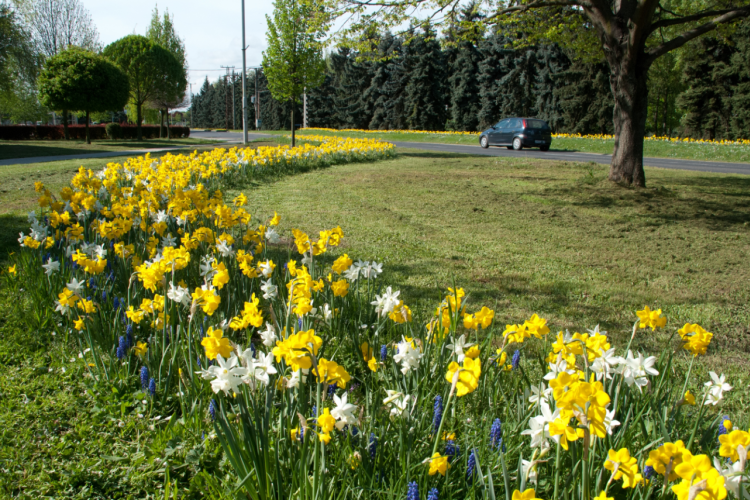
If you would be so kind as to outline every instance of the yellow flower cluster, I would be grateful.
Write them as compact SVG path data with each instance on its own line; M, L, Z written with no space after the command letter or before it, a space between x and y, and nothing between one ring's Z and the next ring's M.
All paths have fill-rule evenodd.
M438 131L416 130L385 130L351 129L311 128L307 128L303 130L334 132L348 132L366 134L389 134L396 133L400 134L437 135L449 136L453 135L472 136L478 136L482 132L474 131ZM710 145L750 145L750 140L746 139L740 139L732 140L724 139L720 140L702 139L696 139L688 137L648 136L643 139L647 141L678 143L705 144ZM583 139L602 140L609 141L614 140L615 136L610 134L580 134L554 133L551 137L565 139ZM312 136L299 136L301 138Z

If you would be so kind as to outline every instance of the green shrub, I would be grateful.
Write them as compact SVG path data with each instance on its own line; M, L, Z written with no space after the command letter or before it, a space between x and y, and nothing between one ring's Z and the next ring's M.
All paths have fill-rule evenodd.
M106 125L106 134L109 139L122 139L122 126L118 123L110 123Z

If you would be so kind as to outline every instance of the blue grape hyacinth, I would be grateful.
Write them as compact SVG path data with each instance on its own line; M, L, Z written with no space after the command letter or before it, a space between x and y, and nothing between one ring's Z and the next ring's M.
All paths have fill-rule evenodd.
M490 449L497 449L501 448L502 440L502 421L498 418L493 421L493 423L490 432Z
M521 354L518 350L513 354L512 359L512 369L517 370L519 366L520 362Z
M476 461L475 450L472 449L469 456L467 466L467 471L466 475L467 481L471 482L473 480L473 476L476 465Z
M150 395L153 397L155 395L156 389L156 383L154 378L151 378L149 382L148 390Z
M371 460L375 460L377 449L377 438L374 433L370 434L369 444L368 449L369 447L369 452Z
M434 400L433 417L433 423L434 431L438 432L441 423L443 411L443 405L441 396L437 395Z
M140 378L142 390L147 390L149 382L149 372L147 367L143 366L140 371Z
M209 404L208 411L212 421L216 421L216 411L217 407L216 403L214 399L211 399L210 403Z
M386 360L387 356L387 345L383 344L380 349L380 354L381 362L383 362Z
M429 491L428 495L427 500L438 500L439 498L439 493L437 488L433 488Z
M416 482L412 482L408 484L408 489L407 493L406 500L419 500L419 496L418 485Z

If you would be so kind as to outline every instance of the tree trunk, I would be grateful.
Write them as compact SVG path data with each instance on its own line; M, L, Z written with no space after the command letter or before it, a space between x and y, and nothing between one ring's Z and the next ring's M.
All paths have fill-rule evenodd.
M141 104L137 104L137 120L136 124L137 130L137 141L141 141L142 139L142 130L141 126L142 118L142 109Z
M86 130L86 140L87 144L91 144L90 133L89 125L90 119L89 111L87 109L86 114L86 122L85 126Z
M159 128L160 128L159 134L159 138L162 139L163 138L164 124L164 115L163 110L159 109L160 120L160 124Z
M292 99L291 104L291 119L292 139L292 147L295 147L295 135L294 114L294 102Z
M64 136L64 140L69 140L68 119L68 113L67 109L62 111L63 118Z
M170 140L171 138L170 125L170 121L168 109L169 108L165 108L166 123L166 127L167 139Z
M626 66L625 61L616 66L610 62L611 72L610 81L615 102L613 119L615 132L615 142L609 174L609 179L615 182L630 184L640 187L645 187L645 176L643 168L643 147L648 109L648 95L647 76L648 68L636 68L632 70Z

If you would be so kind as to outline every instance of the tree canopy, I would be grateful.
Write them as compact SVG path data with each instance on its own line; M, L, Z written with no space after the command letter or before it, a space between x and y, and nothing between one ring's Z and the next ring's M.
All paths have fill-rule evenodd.
M342 0L337 5L336 13L346 20L346 26L340 32L342 37L350 43L365 50L370 45L371 33L390 28L399 28L405 24L425 26L429 25L446 27L456 22L459 13L470 4L481 14L476 19L460 21L465 33L474 33L468 28L502 25L503 29L523 33L519 43L532 43L542 39L557 42L593 59L603 59L608 63L610 85L614 101L613 122L616 139L609 178L614 181L645 187L645 175L643 169L643 141L648 114L648 71L658 58L711 31L725 29L734 22L750 15L749 0L511 0L505 1L477 0ZM460 40L462 36L460 32L455 36Z
M263 54L263 68L268 81L268 87L275 100L297 102L306 89L311 89L322 83L324 77L325 63L322 56L322 39L325 32L327 18L321 5L312 0L275 0L273 18L266 16L268 29L267 36L268 48ZM294 146L294 106L291 106L292 144Z
M130 84L130 102L136 107L137 113L136 121L138 141L142 138L141 128L142 122L142 107L148 101L157 97L165 88L166 83L172 78L183 74L183 69L179 62L169 51L145 37L138 35L129 35L112 43L105 48L103 54L121 68L129 78Z
M70 47L56 55L48 58L38 80L39 96L42 103L52 109L81 110L86 112L86 130L87 142L91 143L88 127L90 113L113 110L121 110L127 102L129 95L128 78L115 64L89 51L75 47Z

